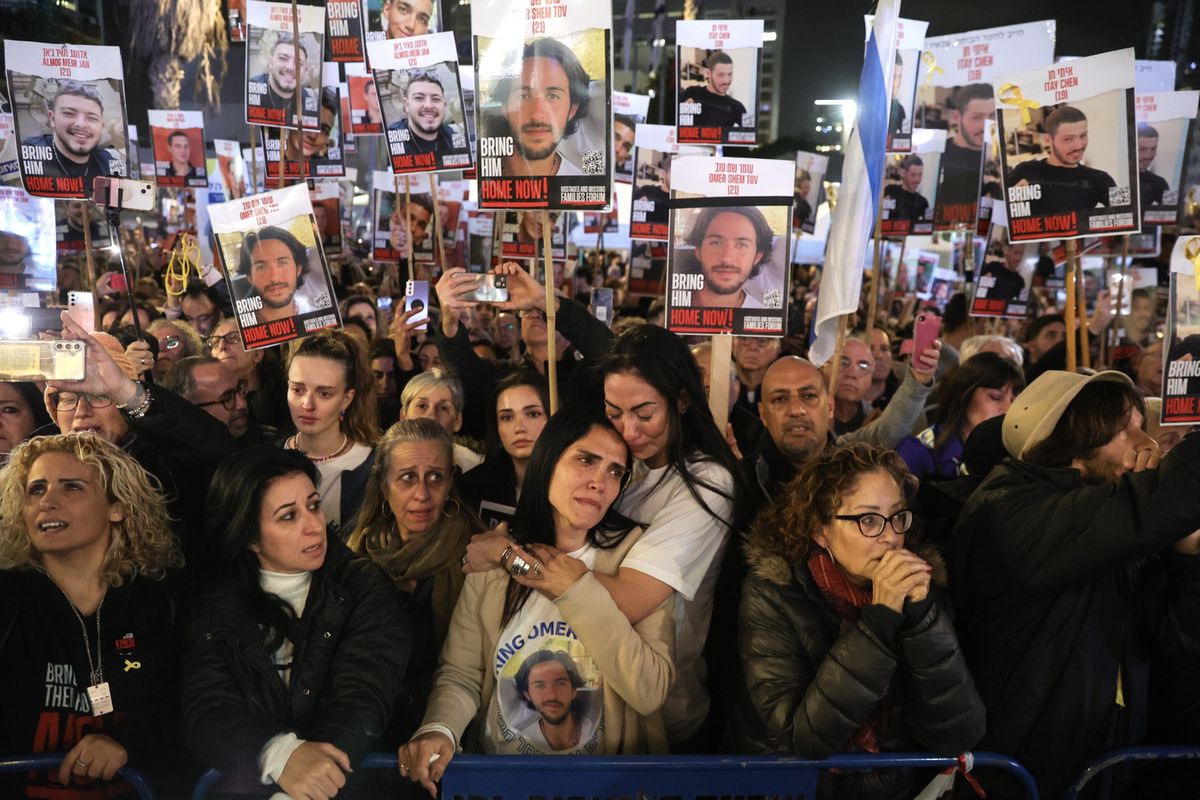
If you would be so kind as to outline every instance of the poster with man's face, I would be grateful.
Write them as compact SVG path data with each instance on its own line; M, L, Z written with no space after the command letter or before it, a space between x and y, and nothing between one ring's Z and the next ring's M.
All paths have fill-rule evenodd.
M1134 116L1133 49L1126 49L1020 73L1002 79L997 86L998 128L1010 240L1037 241L1139 231L1141 223L1137 176L1137 143Z
M303 129L320 130L323 43L325 22L325 6L297 5L298 35L293 24L293 8L290 4L247 0L249 28L245 51L247 84L246 93L246 123L272 127L297 127L297 93L299 89Z
M459 181L439 180L437 184L437 209L438 215L437 224L442 233L444 249L448 252L454 247L459 238L459 230L463 212L467 204L470 186L468 181Z
M350 104L348 83L343 81L337 84L340 103L340 115L339 120L342 136L342 143L343 151L348 155L357 153L357 142L351 128L352 113Z
M62 45L8 40L4 43L10 101L14 118L20 170L27 193L40 197L91 197L93 178L103 176L126 177L128 173L128 129L120 48L88 45Z
M932 233L935 206L937 202L938 177L940 164L946 144L945 131L921 129L913 132L910 152L888 154L885 164L881 227L884 236L902 236Z
M363 64L353 63L344 66L349 93L350 119L350 131L356 136L372 136L382 134L384 127L383 118L376 86L372 75Z
M496 217L500 221L499 238L499 252L501 260L534 260L542 258L544 251L543 239L544 233L543 211L508 211ZM551 228L551 259L565 259L567 246L566 214L558 212L548 212Z
M466 261L466 269L470 272L489 272L493 265L494 235L497 214L502 214L507 212L500 212L471 210L467 212Z
M636 144L636 130L639 125L645 123L650 99L648 95L641 95L622 92L613 92L613 149L614 163L613 178L615 182L629 184L633 183L634 165L634 148Z
M438 0L362 0L367 22L366 39L368 43L388 39L399 39L439 32L443 30L440 20L440 4Z
M981 196L999 196L999 181L980 180L985 163L985 131L987 123L997 117L993 86L1001 76L1025 69L1030 64L1053 62L1056 24L1052 19L1037 22L924 38L915 126L947 130L947 143L943 158L938 192L941 200L935 209L934 230L952 230L961 225L972 228L977 225Z
M610 206L613 137L611 107L611 6L589 0L563 0L552 5L538 0L479 0L470 5L476 57L476 100L479 124L477 147L478 199L481 208L546 208L562 210L599 210Z
M0 186L0 291L53 291L56 285L55 204L53 200L31 196L20 186Z
M634 241L631 248L628 290L629 295L660 297L664 295L666 285L665 281L668 247L664 243L641 242Z
M247 181L246 172L248 168L243 158L241 144L232 140L215 139L213 143L217 167L217 174L221 183L225 201L242 198L246 193L246 185Z
M287 130L283 138L284 151L281 165L279 136L268 136L263 139L266 158L267 188L278 188L281 170L289 182L301 179L334 178L345 175L345 157L342 144L341 127L341 104L338 92L338 64L325 63L323 85L320 91L320 128L310 131Z
M370 43L369 49L379 105L383 116L392 171L398 174L460 170L470 166L471 160L463 100L458 77L458 58L454 35L447 32Z
M1136 95L1135 100L1138 178L1143 225L1174 225L1178 217L1180 206L1180 188L1183 178L1194 123L1200 103L1200 91L1187 91Z
M343 247L343 240L341 222L341 191L338 180L318 180L313 182L310 194L316 228L320 237L322 248L327 256L341 254Z
M157 185L161 187L207 187L203 126L203 113L199 111L148 110Z
M3 94L0 93L0 133L0 182L6 181L19 175L19 166L17 160L17 143L14 118L12 114L8 111L9 105Z
M891 100L889 111L887 153L906 153L911 147L911 135L915 126L914 111L918 78L922 73L921 52L929 22L902 18L897 20L896 35L896 53L889 96ZM867 29L866 38L870 37L874 15L865 15L864 20Z
M678 99L677 116L678 139L679 143L753 145L757 143L757 104L764 24L762 20L692 21L676 22Z
M993 224L982 262L977 268L976 288L970 307L970 314L979 317L1024 318L1030 314L1029 293L1039 256L1036 245L1010 241L1007 228L1002 224Z
M325 48L324 61L339 63L364 62L366 57L364 31L364 17L362 0L325 0L326 14Z
M307 186L298 185L207 207L217 243L217 250L227 283L244 345L248 349L263 348L289 341L341 323L326 259L316 232L316 223Z
M822 199L824 178L828 167L828 156L800 151L796 154L796 167L792 230L811 234L814 230L817 211Z
M646 124L638 125L635 133L634 176L630 220L630 237L635 240L666 242L669 238L669 204L671 185L672 158L677 155L708 155L710 149L678 144L676 126Z
M794 183L794 162L786 161L680 156L675 159L671 202L666 314L667 329L680 333L732 333L736 335L782 336L785 328L789 240Z
M1200 278L1197 274L1197 263L1200 259L1200 236L1187 235L1178 237L1170 258L1170 295L1164 344L1166 348L1164 373L1162 383L1162 424L1193 425L1200 422Z
M415 175L397 176L385 171L374 171L373 176L373 210L374 228L373 261L395 263L406 260L411 250L413 262L432 262L434 258L434 203L428 175Z

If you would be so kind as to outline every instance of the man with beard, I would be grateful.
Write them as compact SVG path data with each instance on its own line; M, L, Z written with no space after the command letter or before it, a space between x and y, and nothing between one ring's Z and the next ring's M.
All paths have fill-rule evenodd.
M1010 754L1031 772L1043 797L1060 796L1088 762L1102 751L1144 743L1153 652L1178 664L1195 664L1200 651L1196 622L1200 616L1200 512L1200 436L1187 436L1164 457L1143 427L1144 402L1128 377L1112 370L1088 376L1053 370L1043 373L1018 396L1002 420L1002 442L1009 457L990 471L962 510L948 544L947 564L962 649L988 713L987 733L977 747ZM1009 798L1019 791L1006 776L977 770L976 775L990 795ZM1105 796L1126 797L1130 775L1117 772ZM1163 675L1162 696L1186 689ZM1183 711L1167 704L1164 716Z
M278 436L275 428L250 423L247 397L248 381L237 374L233 367L211 356L198 355L182 359L168 370L160 384L163 388L180 396L222 424L235 442L234 450L269 442Z
M516 688L525 705L539 715L535 733L532 729L525 731L526 735L532 734L533 742L540 744L540 738L550 751L564 751L578 746L582 737L582 711L578 701L579 689L584 685L570 656L563 652L542 650L530 655L522 664L515 677Z
M762 300L750 294L744 287L749 280L758 276L771 260L774 234L762 213L757 207L708 207L700 212L686 239L693 248L694 268L685 271L699 271L704 277L704 288L692 293L692 305L698 307L723 307L763 309Z
M124 176L126 172L125 160L115 151L99 147L104 131L104 108L100 92L90 84L65 79L61 83L48 111L47 125L52 132L22 140L22 148L35 147L27 161L41 161L43 171L30 173L53 177L84 177L90 186L90 179L99 176Z
M1082 165L1088 142L1088 120L1083 112L1073 107L1064 105L1051 112L1045 121L1045 145L1050 151L1044 159L1033 159L1019 163L1009 172L1007 187L1040 186L1040 196L1030 199L1031 215L1036 216L1089 209L1110 204L1110 190L1117 184L1106 172Z
M994 282L992 286L987 288L987 300L1003 300L1006 304L1018 302L1021 292L1026 288L1024 279L1020 272L1025 253L1025 244L1011 243L1005 246L1002 261L990 260L984 263L980 277L991 277Z
M466 147L465 135L451 124L445 122L446 102L442 81L435 72L426 70L414 70L409 73L409 78L402 97L402 104L405 118L389 125L389 143L399 143L399 154L422 154L433 153L443 156ZM395 137L391 131L400 132Z
M1159 135L1158 130L1146 123L1140 123L1137 128L1137 146L1141 203L1143 207L1163 205L1165 193L1170 190L1168 182L1159 175L1151 171L1159 145Z
M389 240L392 248L402 253L407 252L409 235L411 234L413 251L423 247L432 223L433 205L429 196L425 194L410 195L411 204L407 213L403 199L398 196L392 213L389 218ZM408 226L404 221L408 217Z
M930 210L930 205L927 199L918 192L923 178L924 162L917 154L910 154L903 157L899 163L900 183L887 185L884 189L884 208L888 221L902 221L915 222L927 220Z
M575 53L557 40L539 37L526 43L522 52L520 74L514 78L506 77L497 83L492 97L503 107L503 118L487 120L495 129L486 135L493 137L512 137L515 153L502 159L502 175L510 176L582 175L580 168L566 159L558 150L560 143L574 134L587 117L590 106L590 79Z
M270 121L275 122L290 119L290 124L295 124L295 94L299 78L304 72L309 56L303 40L297 49L293 35L287 32L279 32L267 59L267 72L250 78L248 83L265 87L266 91L261 94L250 94L247 100L251 108L282 110L283 114L278 121L272 117ZM317 94L313 89L303 88L303 105L305 114L318 108ZM299 63L295 62L298 49Z
M273 226L267 226L245 237L237 273L248 277L253 288L252 294L261 298L263 307L256 312L258 324L293 317L314 310L306 299L296 293L303 286L308 267L307 249L289 231Z
M983 162L983 144L987 120L995 120L995 100L992 85L983 83L965 85L955 91L947 104L948 115L954 135L947 139L941 162L941 174L939 190L940 201L938 208L943 212L955 206L974 206L978 203ZM938 219L938 224L955 221Z
M627 180L632 176L632 163L631 158L635 141L635 131L636 123L633 118L622 114L615 114L613 121L613 136L614 172Z
M331 87L323 87L320 94L321 102L319 114L319 128L314 131L310 130L300 131L292 130L288 132L285 156L288 161L293 163L327 157L330 139L337 119L339 101L337 91Z
M186 185L191 181L200 177L196 168L190 163L191 151L191 144L186 132L177 129L167 136L167 144L169 160L165 170L164 177L174 177L183 178Z
M382 23L388 39L395 39L423 35L429 32L434 8L434 0L386 0L382 12Z
M700 105L700 111L691 115L692 125L702 127L741 128L747 113L746 106L728 94L733 81L734 67L732 58L723 51L715 51L705 59L703 70L706 82L702 85L692 86L684 90L679 99L681 107L684 103L695 103Z

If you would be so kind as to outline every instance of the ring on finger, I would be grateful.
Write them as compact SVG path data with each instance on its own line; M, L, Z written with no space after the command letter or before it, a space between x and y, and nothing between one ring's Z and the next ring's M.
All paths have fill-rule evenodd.
M524 577L531 571L531 565L519 555L514 555L509 565L509 573L514 577Z
M75 763L79 766L86 769L90 766L90 762L86 762L81 759L77 759Z
M537 560L532 567L531 572L532 576L536 576L540 575L541 567L543 566L543 562L541 560Z

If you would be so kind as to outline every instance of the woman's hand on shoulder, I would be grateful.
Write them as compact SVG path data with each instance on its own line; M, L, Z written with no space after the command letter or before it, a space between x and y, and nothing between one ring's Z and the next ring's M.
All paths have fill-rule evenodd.
M469 574L475 572L485 572L504 565L500 563L500 557L508 547L516 545L509 534L507 523L501 523L495 529L477 534L472 537L467 547L462 566L463 571Z
M532 544L528 546L529 555L535 560L528 562L532 569L524 576L513 578L521 584L537 590L551 600L557 600L586 574L589 570L583 562L548 545Z

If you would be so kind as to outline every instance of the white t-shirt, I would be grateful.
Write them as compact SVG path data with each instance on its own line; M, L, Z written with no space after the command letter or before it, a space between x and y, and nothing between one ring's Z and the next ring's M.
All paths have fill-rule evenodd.
M333 459L316 463L321 478L319 489L321 505L328 524L332 524L334 531L341 527L341 475L343 471L353 470L362 464L369 456L372 450L366 445L356 442L346 453Z
M676 664L677 676L662 711L670 743L680 743L694 736L708 713L709 699L706 687L706 670L701 655L711 619L713 596L732 517L732 500L702 486L697 488L706 505L717 515L717 519L696 501L680 474L671 467L648 469L643 462L636 462L630 482L617 505L619 511L645 528L645 534L633 545L621 566L641 572L675 588ZM693 475L731 495L735 479L724 468L713 462L690 462Z
M584 755L597 753L603 730L603 677L584 647L553 602L537 592L532 592L520 610L500 633L492 664L496 685L492 704L484 724L482 742L503 741L497 752L509 754L544 755ZM587 545L569 554L592 569L595 561L595 549ZM548 740L547 733L558 729L571 743L556 749ZM522 669L526 661L536 655L536 659L528 669Z

